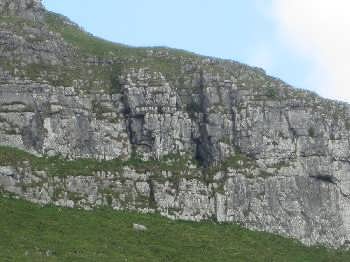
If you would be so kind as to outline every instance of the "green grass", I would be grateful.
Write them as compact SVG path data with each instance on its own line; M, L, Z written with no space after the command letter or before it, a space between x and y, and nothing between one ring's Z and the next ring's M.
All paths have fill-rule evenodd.
M134 57L143 58L147 56L146 50L147 51L153 50L167 52L171 55L192 58L199 57L194 53L183 50L164 47L134 47L109 41L95 36L85 31L77 25L73 23L67 18L59 14L52 12L47 12L45 21L46 23L52 31L59 32L66 41L79 48L83 54L94 55L101 57L129 57L127 58Z
M163 170L170 171L177 175L181 176L182 171L188 170L188 163L194 164L197 168L191 169L191 172L196 178L199 170L211 177L219 171L227 170L229 168L239 169L252 167L256 164L253 160L242 154L237 154L218 165L206 168L202 167L189 155L182 156L174 154L168 155L159 160L152 160L144 161L137 156L133 155L127 160L116 159L110 160L98 160L90 158L83 159L67 160L60 156L52 157L43 156L39 157L19 149L5 146L0 146L0 166L21 166L26 165L26 161L31 166L33 170L42 171L46 171L51 176L90 176L99 171L117 172L121 170L125 167L131 167L140 172L151 171L156 175ZM189 173L185 176L189 179Z
M10 72L17 70L17 74L35 81L44 80L55 86L72 86L74 80L85 80L84 86L79 88L85 91L93 91L103 89L107 92L116 93L120 92L120 88L119 77L126 71L131 69L148 68L152 71L161 72L166 76L169 81L177 79L181 73L181 68L184 63L196 61L203 58L190 52L164 47L133 47L108 41L90 34L63 16L52 12L47 12L44 23L29 21L19 17L0 17L0 23L4 22L9 30L15 31L17 35L26 38L28 33L22 29L28 27L44 29L43 28L60 34L66 43L70 44L73 49L69 48L70 58L69 64L65 62L61 65L42 64L30 64L26 66L21 66L21 61L0 61L0 65ZM102 61L107 61L112 64L97 65L87 64L86 58L92 57ZM104 83L96 86L95 81L100 81ZM47 39L37 39L38 43Z
M52 31L59 32L66 41L71 44L79 48L82 53L86 54L99 56L104 57L119 55L127 56L134 55L138 54L139 50L136 48L131 48L125 45L118 44L99 38L95 37L81 29L77 26L73 24L66 18L60 15L56 14L52 12L48 12L46 16L46 22L49 26Z
M293 240L283 238L272 234L249 231L236 225L174 221L163 218L158 215L148 215L126 212L119 212L108 210L85 211L52 207L42 207L19 200L0 198L0 261L7 261L120 261L182 261L200 262L227 261L276 261L280 262L287 261L328 261L350 261L350 252L330 250L314 247L308 248ZM132 228L133 223L143 224L149 228L147 232L135 232Z
M191 62L203 58L203 57L184 50L172 49L165 47L134 47L105 40L88 33L71 22L63 16L52 12L47 12L45 22L52 31L57 32L63 37L66 42L78 49L78 60L85 56L89 57L93 56L105 59L117 60L122 63L121 71L130 69L131 68L149 68L153 71L160 72L167 76L168 80L174 80L181 72L181 66L186 60ZM150 55L149 52L162 53L167 55Z
M154 160L144 161L140 159L136 156L132 156L129 160L123 160L119 159L109 160L84 159L68 160L58 156L56 157L39 157L18 149L12 147L0 146L0 166L21 166L26 165L26 162L29 163L32 169L40 171L47 171L48 175L53 176L88 176L93 175L98 171L106 171L115 172L120 170L125 167L132 167L139 172L148 171L153 171L155 174L161 170L166 170L178 173L186 168L189 157L187 156L182 157L173 155L165 157L159 161Z
M73 23L67 18L61 15L51 12L46 12L46 23L52 31L60 33L64 39L66 41L79 49L81 53L89 56L93 55L98 57L111 58L116 57L133 58L140 59L150 57L146 52L153 50L160 52L167 52L169 56L179 56L185 58L195 58L199 55L184 50L172 49L165 47L134 47L109 41L95 36L85 31ZM165 58L157 58L157 62L162 62Z

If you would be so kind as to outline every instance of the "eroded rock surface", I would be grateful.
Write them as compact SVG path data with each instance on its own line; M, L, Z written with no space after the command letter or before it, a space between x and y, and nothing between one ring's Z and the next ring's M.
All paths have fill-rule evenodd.
M31 167L25 165L21 167L4 166L0 168L0 179L1 189L5 192L10 192L33 202L43 204L53 204L65 207L91 209L102 206L108 206L118 210L126 209L144 212L157 212L172 219L179 219L197 221L212 219L219 222L231 222L238 223L250 229L267 231L296 238L308 245L323 244L335 247L347 246L350 232L349 207L349 197L342 192L341 184L332 183L304 175L300 167L285 167L279 170L277 175L266 177L248 177L241 171L233 170L215 173L211 182L205 181L203 173L192 170L182 173L180 177L175 173L168 171L156 172L137 172L131 168L125 168L117 172L98 172L91 176L69 176L65 177L49 176L45 171L33 171Z
M336 247L347 245L350 237L350 154L349 141L350 119L349 104L324 99L310 92L294 89L283 82L267 75L260 69L246 66L235 62L197 56L168 49L134 49L117 45L109 51L103 51L112 44L102 42L102 49L95 50L85 41L98 41L68 21L45 11L38 0L14 1L0 0L0 145L15 147L39 156L56 156L70 160L85 158L100 160L141 158L146 161L164 161L186 156L196 164L179 175L169 170L137 172L131 167L115 172L100 171L90 176L53 176L30 165L3 165L0 169L0 184L3 191L10 192L35 202L90 209L102 205L108 205L116 209L130 209L148 212L158 212L171 218L193 220L214 219L221 222L237 222L249 228L277 233L297 238L307 244L324 244ZM69 35L70 29L84 41L78 43ZM14 24L13 17L20 20Z
M23 17L27 19L34 20L42 20L44 11L44 9L42 5L41 0L0 0L0 15L5 16L18 16Z

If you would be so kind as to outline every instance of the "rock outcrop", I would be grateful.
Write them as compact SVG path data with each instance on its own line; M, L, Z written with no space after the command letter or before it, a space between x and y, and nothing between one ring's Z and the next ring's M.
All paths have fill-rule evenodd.
M35 169L25 162L18 166L0 166L0 182L2 191L11 193L33 202L41 204L52 204L65 207L91 209L103 206L111 207L116 210L128 209L143 212L157 212L169 218L196 221L212 219L219 222L234 222L251 229L271 232L298 239L308 245L322 244L335 247L343 247L348 245L350 224L349 215L349 197L342 191L341 184L318 178L311 177L305 174L304 168L301 164L282 168L274 175L261 174L260 168L248 168L243 166L213 173L210 177L205 173L194 168L189 168L185 171L147 170L142 171L134 168L125 167L115 172L98 171L90 176L82 176L70 175L69 169L64 177L51 175L44 171ZM249 177L246 172L252 172Z
M39 21L43 19L44 9L42 5L41 0L0 0L0 15L3 16L17 16L25 18L31 20Z
M166 169L137 171L132 166L113 172L102 170L90 176L71 176L69 172L63 177L48 174L47 170L38 168L26 163L11 165L0 162L0 184L3 192L11 192L32 201L73 207L92 208L106 204L116 209L131 209L150 212L158 212L172 218L193 220L214 219L221 222L236 222L253 229L269 231L297 238L307 244L324 244L335 247L346 246L350 239L350 108L348 104L324 99L310 92L294 89L281 81L266 75L261 69L249 67L235 62L197 56L179 51L160 48L137 49L116 45L108 51L110 43L101 42L102 50L94 50L86 41L99 41L60 17L46 12L38 1L0 1L0 15L24 17L23 26L16 28L4 17L0 25L0 145L15 147L41 157L54 156L71 160L90 158L96 161L117 159L126 160L137 158L160 163L181 157L187 157L192 163L190 167L177 173ZM68 35L72 30L84 40L81 45Z

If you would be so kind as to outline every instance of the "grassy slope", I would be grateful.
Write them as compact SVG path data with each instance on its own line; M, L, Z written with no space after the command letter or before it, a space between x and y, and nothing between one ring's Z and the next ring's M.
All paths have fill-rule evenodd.
M174 55L192 58L198 57L198 55L184 50L172 49L165 47L134 47L105 40L88 33L62 15L51 12L47 12L45 21L52 31L59 32L66 41L75 46L81 51L81 54L94 55L100 57L110 58L113 57L124 57L128 58L132 57L141 58L145 58L146 53L144 52L147 50L157 49L159 51L167 51Z
M194 61L203 57L187 51L162 47L133 47L108 41L94 36L81 29L76 25L71 23L68 19L58 14L48 12L46 16L46 23L52 31L60 33L66 42L77 48L78 52L78 60L84 57L98 57L102 59L111 59L115 61L119 61L119 67L111 69L115 71L120 71L132 68L148 67L154 71L159 71L166 75L170 79L175 78L179 75L181 70L180 67L183 60ZM151 50L169 53L166 57L149 56L146 52ZM77 61L80 66L82 61Z
M42 207L19 200L0 198L0 261L7 261L318 261L350 261L350 252L329 251L323 248L308 248L303 246L295 241L269 234L249 231L234 225L230 225L207 223L175 222L162 218L157 215L144 215L106 210L99 210L92 212L77 210L62 209L54 207ZM149 230L145 232L135 232L132 228L133 223L145 224Z

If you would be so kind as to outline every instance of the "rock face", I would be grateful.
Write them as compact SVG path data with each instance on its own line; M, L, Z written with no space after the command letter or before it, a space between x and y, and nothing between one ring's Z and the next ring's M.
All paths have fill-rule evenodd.
M41 0L0 0L0 15L3 16L18 16L23 17L30 20L42 20L42 16L44 11L44 9L41 3Z
M253 229L269 231L297 238L307 244L324 244L336 247L348 245L350 238L350 148L349 142L350 108L348 104L323 99L309 92L294 89L279 80L268 76L261 70L233 62L178 53L172 50L154 49L135 50L124 47L102 55L91 54L90 46L83 48L62 33L56 32L52 23L38 1L12 1L0 0L0 14L6 16L14 15L41 22L33 24L25 22L21 28L12 28L12 24L4 19L0 28L0 145L15 147L39 156L58 156L71 160L85 158L101 160L141 158L146 161L164 161L186 156L197 164L178 174L168 170L140 172L130 167L117 172L100 171L90 176L71 176L68 171L65 177L53 176L30 165L3 165L0 169L0 184L3 191L11 192L32 201L72 207L92 208L102 205L108 205L116 209L129 209L160 213L169 217L193 220L214 219L221 222L236 222ZM64 22L59 28L67 26L78 34L83 34L74 25ZM209 179L207 170L211 170Z
M33 202L43 204L52 204L73 208L84 208L89 210L101 206L109 206L116 210L128 209L144 212L157 212L172 219L199 221L206 219L213 219L219 222L234 222L255 230L262 230L296 238L308 245L323 244L335 247L347 246L349 239L349 197L343 193L340 185L313 178L304 174L302 166L285 167L280 170L278 175L268 176L247 177L244 169L238 169L215 173L211 181L204 180L204 174L190 169L180 175L169 171L157 173L149 171L139 172L127 167L117 172L98 172L91 176L70 176L68 171L66 177L50 176L44 171L35 171L29 166L25 164L20 167L4 166L0 167L0 182L3 192L10 192Z
M74 88L52 87L40 84L35 84L28 82L17 81L12 84L7 84L0 88L1 96L0 140L2 145L15 146L37 154L52 155L62 155L69 158L95 158L99 159L126 158L131 152L126 125L126 121L118 116L122 107L118 95L112 96L101 94L95 94L79 96Z

